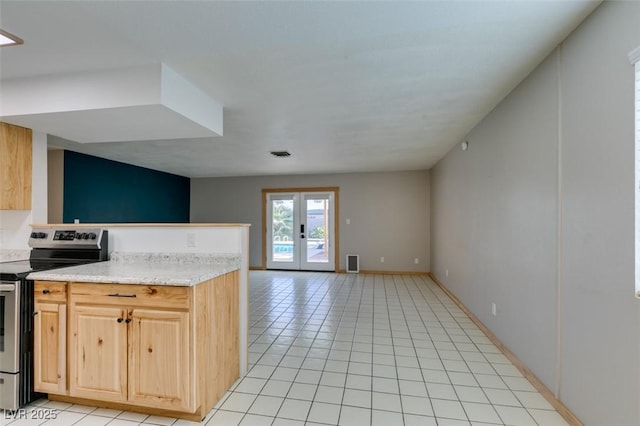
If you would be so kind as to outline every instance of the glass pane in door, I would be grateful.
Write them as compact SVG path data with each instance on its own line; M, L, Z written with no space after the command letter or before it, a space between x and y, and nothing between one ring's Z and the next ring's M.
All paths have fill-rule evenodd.
M307 240L306 261L310 263L325 263L329 262L328 250L329 232L328 219L329 199L310 199L306 198L306 217L304 221L307 227Z
M285 199L281 200L272 200L272 227L272 258L273 262L292 262L294 259L294 199Z

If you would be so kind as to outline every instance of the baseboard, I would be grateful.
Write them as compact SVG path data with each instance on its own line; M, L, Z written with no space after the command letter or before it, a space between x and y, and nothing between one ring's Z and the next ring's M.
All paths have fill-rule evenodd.
M266 270L266 268L262 266L251 266L250 265L249 270Z
M559 400L555 396L535 375L532 371L525 366L523 362L504 345L472 312L448 289L431 272L427 274L454 302L481 330L493 344L499 348L502 352L534 387L556 410L571 426L584 426L575 414Z
M353 273L356 274L383 275L412 275L427 276L431 273L427 272L413 271L391 271L369 270L361 270L357 273ZM263 267L249 267L249 270L267 270L267 268ZM344 269L338 269L335 273L343 274L348 272ZM295 270L290 272L296 272ZM305 272L304 270L299 272ZM317 272L322 272L321 270ZM331 272L330 270L326 272Z
M362 274L388 275L413 275L428 276L430 272L418 271L396 271L374 270L360 270L359 273Z
M62 402L70 404L77 404L87 406L129 411L151 415L166 417L172 417L196 422L200 422L204 419L208 412L201 412L202 407L200 407L193 413L188 413L170 410L132 405L130 404L81 398L62 395L48 394L47 396L50 401Z
M388 271L366 270L361 270L356 273L349 273L352 274L356 274L387 275L413 275L428 276L429 272L405 271ZM336 272L342 274L347 273L346 269L340 269Z

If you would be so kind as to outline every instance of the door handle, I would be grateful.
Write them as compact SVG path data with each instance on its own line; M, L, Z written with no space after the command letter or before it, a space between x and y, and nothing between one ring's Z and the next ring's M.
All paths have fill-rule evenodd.
M300 226L300 231L301 233L300 238L304 239L305 237L304 233L305 231L305 226L306 225L302 224Z

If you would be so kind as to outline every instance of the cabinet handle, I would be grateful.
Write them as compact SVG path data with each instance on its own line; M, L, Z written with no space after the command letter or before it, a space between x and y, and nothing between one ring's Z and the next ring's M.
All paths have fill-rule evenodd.
M127 322L127 324L131 322L132 320L129 318L128 317L125 321L126 324Z
M118 318L117 321L119 323L121 323L125 320L122 318Z
M50 292L50 290L48 289L43 289L42 292L44 294L49 294Z
M33 313L33 317L34 316L38 315L39 311L38 313L37 311Z
M115 293L113 294L108 294L109 297L124 297L131 298L135 298L138 296L135 294L131 294L131 295Z

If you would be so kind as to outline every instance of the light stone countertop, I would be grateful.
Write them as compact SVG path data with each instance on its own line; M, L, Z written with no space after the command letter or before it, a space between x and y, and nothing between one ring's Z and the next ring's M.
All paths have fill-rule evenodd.
M240 255L217 255L158 253L151 254L145 253L112 253L110 261L101 262L32 273L27 278L31 280L66 281L100 283L183 286L193 286L216 277L239 269L240 263Z
M28 260L30 255L30 249L0 249L0 262L6 262L24 260Z

